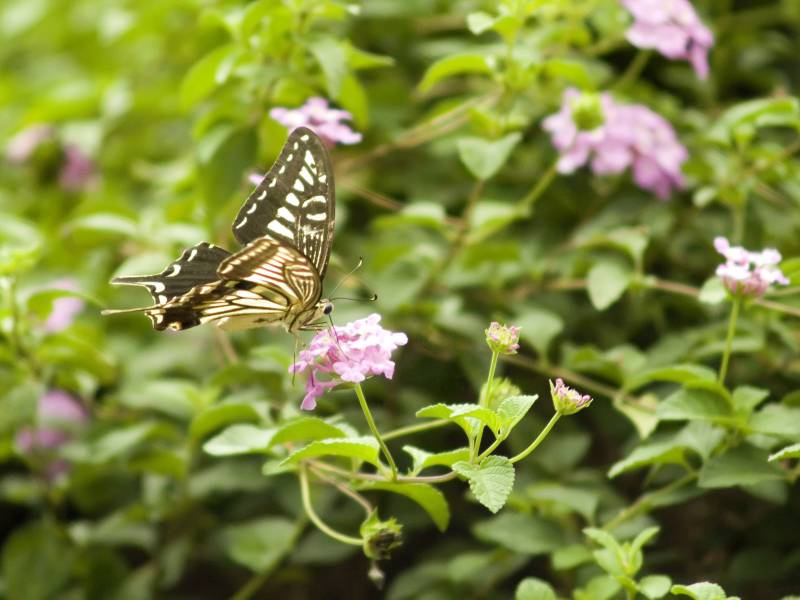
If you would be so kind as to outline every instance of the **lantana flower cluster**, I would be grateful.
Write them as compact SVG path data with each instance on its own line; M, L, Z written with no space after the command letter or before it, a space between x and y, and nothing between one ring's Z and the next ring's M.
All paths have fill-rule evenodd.
M487 344L493 352L505 355L516 354L519 347L520 326L510 326L502 325L494 320L485 331L486 339Z
M550 382L551 395L556 411L563 415L570 415L575 413L590 405L593 399L590 395L581 393L575 389L566 385L561 378L557 378L554 383Z
M583 130L575 120L574 107L581 97L581 93L573 88L564 92L562 107L559 112L551 115L543 121L543 128L551 134L551 141L561 154L557 164L558 172L566 174L571 173L588 162L596 175L618 174L632 167L634 181L639 186L654 193L661 199L668 199L673 189L682 189L686 184L680 167L688 159L688 152L678 139L674 129L666 119L643 105L618 103L607 93L601 94L599 107L602 112L602 124L590 130Z
M761 297L771 285L775 284L788 285L789 281L778 266L782 259L780 252L773 248L766 248L759 252L749 251L740 246L732 246L726 237L717 237L714 241L714 248L725 257L725 262L719 265L716 270L716 274L731 294L752 297Z
M359 143L362 139L362 135L352 130L343 120L352 120L352 114L344 110L331 108L327 100L320 97L312 97L307 100L305 104L298 108L274 107L269 113L271 118L285 126L289 131L302 126L307 127L314 131L327 145L332 146L337 143L348 144Z
M381 317L377 314L372 314L367 317L350 323L317 333L308 346L300 352L298 359L289 369L292 373L310 372L306 384L306 393L300 408L312 411L316 406L316 400L328 390L344 383L360 383L368 377L378 375L391 379L394 374L395 364L391 359L392 352L400 346L407 344L408 338L404 333L394 332L384 329L380 324Z
M714 41L713 34L701 21L689 0L621 0L623 4L634 18L634 22L626 33L627 40L635 46L644 49L654 49L671 60L680 59L689 61L699 78L705 79L709 73L708 52Z
M43 325L43 330L48 333L56 333L62 331L71 325L78 314L82 311L85 306L84 300L80 298L72 296L58 297L53 301L51 313ZM56 289L75 292L79 289L77 282L73 279L69 278L64 278L51 283L49 287Z

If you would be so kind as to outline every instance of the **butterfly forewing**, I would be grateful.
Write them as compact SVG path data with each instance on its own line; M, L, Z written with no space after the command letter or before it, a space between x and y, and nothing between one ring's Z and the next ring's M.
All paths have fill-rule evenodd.
M241 208L232 226L233 233L237 240L244 245L258 238L266 236L292 246L308 259L315 268L320 279L324 277L329 257L335 219L335 207L333 174L327 150L318 136L308 129L301 127L293 131L275 163Z

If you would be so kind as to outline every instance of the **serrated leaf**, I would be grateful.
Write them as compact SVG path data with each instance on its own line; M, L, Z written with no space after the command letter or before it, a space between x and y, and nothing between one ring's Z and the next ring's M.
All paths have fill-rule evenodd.
M673 595L685 595L697 600L739 600L738 598L728 597L722 587L716 584L705 582L702 582L689 585L673 585L670 590Z
M207 441L202 447L205 452L213 456L226 456L266 452L270 446L276 431L274 428L264 428L249 424L236 424L228 427Z
M360 490L382 490L406 496L415 502L426 511L440 531L445 531L449 525L450 515L449 506L442 492L429 484L419 483L405 483L377 482L361 485Z
M627 289L631 281L631 271L616 262L606 261L595 264L590 270L587 277L587 290L593 306L598 310L603 311L619 300Z
M422 92L426 92L434 85L440 81L457 75L468 74L487 74L493 72L489 60L483 55L466 53L447 56L431 64L426 71L418 87Z
M515 592L515 600L556 600L556 596L554 591L550 585L546 582L536 578L530 577L522 580L518 585Z
M767 451L744 444L711 459L703 465L699 474L698 485L703 488L714 488L755 485L767 481L772 481L784 479L784 472L773 464L769 463Z
M733 405L738 412L749 414L769 396L769 390L748 386L738 386L733 392L732 397Z
M511 152L521 139L522 135L516 131L496 140L488 140L483 138L471 137L458 139L458 150L461 161L476 178L483 181L488 180L500 170L509 158Z
M304 459L325 456L336 456L353 458L361 460L377 466L378 462L379 445L373 437L362 437L360 438L341 438L318 440L294 452L284 460L282 464L295 464Z
M453 465L453 470L468 479L471 491L479 502L494 513L498 512L505 504L513 488L515 473L513 465L506 457L495 455L487 457L477 466L464 461L458 462Z
M657 410L657 415L660 420L701 420L715 422L728 422L733 416L730 405L724 399L717 394L704 389L695 389L683 388L666 398L659 406Z
M779 404L769 404L752 415L748 424L752 431L764 434L784 437L790 440L800 439L800 408L796 407L791 407Z
M538 395L523 395L519 396L515 396L504 399L497 408L496 411L502 422L502 433L505 437L519 422L528 412L538 398Z
M500 417L491 409L474 404L446 404L440 403L422 408L415 413L417 417L444 419L450 420L457 424L470 436L475 434L475 423L482 423L491 429L496 436L502 424Z
M455 462L464 461L469 458L469 448L463 448L437 453L431 453L409 445L405 445L402 449L412 457L413 463L412 474L417 474L424 469L434 466L442 466L451 467Z

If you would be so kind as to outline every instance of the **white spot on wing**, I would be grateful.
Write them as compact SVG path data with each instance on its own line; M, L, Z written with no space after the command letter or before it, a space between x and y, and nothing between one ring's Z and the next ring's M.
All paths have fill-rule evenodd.
M315 203L326 203L327 201L326 197L321 195L317 195L311 197L303 202L303 208L305 208L309 205Z
M286 157L286 162L290 162L293 159L294 155L295 154L291 153Z
M192 249L188 258L187 261L191 262L195 257L197 254L197 249Z
M167 301L168 300L166 295L159 295L158 298L158 302L162 304L165 304Z
M155 281L150 281L146 282L142 282L142 284L148 287L152 286L152 292L159 293L165 290L165 284L161 282Z
M324 221L326 217L326 213L316 213L312 214L307 214L306 216L309 220L316 221Z
M277 215L290 222L294 222L295 218L294 214L285 207L281 206L277 212Z
M270 182L269 187L271 188L276 186L277 182L277 178L275 178Z
M300 139L303 141L308 141L310 139L308 134L305 134L300 137Z
M260 193L256 200L261 200L265 199L267 195L267 191L265 190L263 190L261 194Z
M179 274L179 273L181 269L181 265L176 263L172 265L172 271L168 274L165 276L169 277L173 277Z
M305 155L305 161L310 167L315 168L316 163L313 154L308 150L306 150Z
M279 174L283 174L284 173L286 169L286 165L285 164L281 166L278 172Z
M285 199L287 203L293 206L299 206L300 204L298 197L293 193L291 192L287 194Z
M256 211L257 205L255 204L253 204L246 214L251 214Z
M321 174L320 176L319 174L319 179L320 183L326 183L327 181L327 175L325 174Z
M249 218L245 217L234 227L237 229L243 227L246 223L248 219Z
M292 188L302 193L305 189L305 187L300 179L296 179Z
M304 166L300 171L299 173L302 178L310 185L313 184L313 179L311 174L309 170Z
M290 229L277 220L273 220L267 225L267 229L268 229L280 235L293 239L293 235Z

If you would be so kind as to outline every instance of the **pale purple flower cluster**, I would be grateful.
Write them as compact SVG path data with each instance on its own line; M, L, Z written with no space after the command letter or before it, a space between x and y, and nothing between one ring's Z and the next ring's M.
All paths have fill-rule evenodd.
M83 310L85 303L81 298L73 297L60 297L53 301L51 312L43 326L43 330L48 333L56 333L62 331L71 325L78 313ZM77 291L78 287L77 283L74 279L65 278L56 281L49 285L50 288L68 291Z
M687 0L622 0L622 3L634 17L634 22L626 33L627 39L635 46L645 49L655 49L668 58L689 60L698 77L705 79L709 73L708 52L714 41L713 34L700 20L692 4Z
M573 117L572 105L580 96L580 92L569 88L565 93L560 111L547 117L543 122L543 128L551 134L551 141L561 154L557 166L559 173L571 173L591 160L592 171L599 175L618 174L631 167L636 184L654 193L662 199L667 199L674 188L684 188L685 183L681 167L688 157L688 152L680 142L670 123L661 116L642 105L616 103L608 93L601 94L601 105L604 119L602 125L589 131L580 130Z
M295 109L280 107L273 108L269 113L271 118L279 122L290 130L303 126L310 128L328 145L333 147L336 143L349 144L354 144L362 141L362 135L352 130L343 120L352 120L352 115L347 111L331 108L327 100L319 97L313 97L308 99L304 105Z
M51 390L40 397L37 406L36 425L22 428L16 435L16 446L21 453L31 455L44 455L57 449L70 440L74 429L88 422L88 413L80 402L63 390ZM45 456L44 467L45 474L49 480L53 480L66 471L70 465L64 460Z
M550 381L551 395L555 409L563 415L570 415L575 413L590 405L593 399L590 395L581 393L565 384L561 378L557 378L554 384Z
M27 128L16 135L7 143L5 150L6 159L13 164L21 166L34 160L37 150L44 144L49 142L53 143L54 150L60 153L60 160L57 176L58 185L65 191L74 192L81 191L90 183L95 171L95 166L90 157L74 144L61 142L54 127L48 124L38 124Z
M727 238L717 237L714 241L714 248L725 257L726 262L717 267L716 274L722 281L731 294L753 297L763 296L771 284L788 285L789 281L778 266L782 259L781 255L776 249L767 248L759 252L751 252L740 246L732 246Z
M491 350L500 354L509 355L515 354L519 348L519 342L520 326L510 326L502 325L494 320L485 331L486 341Z
M372 375L381 375L389 379L393 377L395 365L391 358L392 352L398 347L406 344L408 340L406 334L388 331L380 326L381 317L376 313L365 318L340 326L317 333L308 346L300 352L298 360L290 367L289 372L296 373L309 370L309 377L306 384L306 393L300 408L310 410L315 408L317 398L321 396L329 389L343 383L359 383Z

